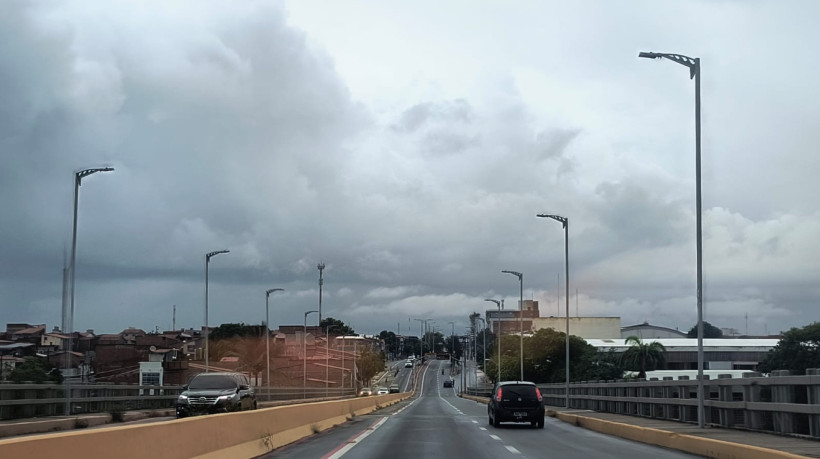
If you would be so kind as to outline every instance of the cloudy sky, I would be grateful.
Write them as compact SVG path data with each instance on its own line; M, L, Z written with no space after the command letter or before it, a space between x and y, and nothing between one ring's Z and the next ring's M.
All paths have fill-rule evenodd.
M74 329L116 333L126 327L171 329L174 304L177 328L204 324L205 252L229 249L210 263L210 325L226 322L263 323L266 288L285 288L271 297L271 325L302 324L305 311L318 308L318 262L324 261L323 312L365 333L418 331L418 318L433 318L439 330L464 330L469 313L489 309L485 298L505 299L515 309L520 285L502 269L524 272L524 298L539 300L542 317L564 313L564 234L559 222L534 217L541 212L569 217L571 315L622 317L622 325L647 322L688 331L696 322L695 247L694 86L686 68L671 61L638 59L639 50L678 53L702 59L704 284L705 321L758 335L806 325L818 319L820 264L820 153L819 63L810 50L820 39L820 4L812 1L559 2L453 1L62 2L0 1L0 326L13 321L60 326L63 265L71 246L73 172L108 165L116 170L84 178L80 191Z

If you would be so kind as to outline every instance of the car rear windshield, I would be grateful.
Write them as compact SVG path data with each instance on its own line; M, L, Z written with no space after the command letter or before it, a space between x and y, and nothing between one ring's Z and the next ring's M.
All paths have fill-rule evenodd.
M520 397L524 399L536 399L536 387L529 385L506 385L501 387L502 391L502 398L516 397Z
M233 389L237 387L237 383L234 378L229 376L217 375L210 375L206 376L195 376L189 385L189 389Z

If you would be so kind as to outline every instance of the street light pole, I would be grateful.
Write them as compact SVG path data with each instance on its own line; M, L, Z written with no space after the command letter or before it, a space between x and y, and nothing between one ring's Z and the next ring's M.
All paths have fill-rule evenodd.
M497 382L501 382L501 326L504 322L498 321L499 327L497 340L498 342L498 355L497 376ZM487 299L483 300L495 303L500 312L502 308L501 304L503 303L501 301L492 299Z
M266 359L267 375L268 397L268 401L270 401L270 389L271 385L270 378L270 362L269 341L270 331L271 331L269 323L269 296L274 292L281 291L285 290L281 288L274 288L272 289L266 290Z
M321 325L322 317L322 299L323 277L323 272L325 265L322 261L316 266L319 271L319 294L318 325Z
M412 319L419 322L420 324L420 335L419 339L420 345L419 359L422 359L423 355L423 324L425 323L424 319Z
M701 104L700 87L701 71L700 58L693 58L679 54L646 52L640 52L638 57L653 59L666 58L689 68L690 78L695 80L695 99L696 175L696 268L697 320L698 360L698 427L703 428L705 424L705 409L704 405L705 389L703 372L704 366L703 334L702 281L702 207L701 184Z
M482 360L481 362L483 367L486 357L486 321L484 318L478 317L477 320L481 320L483 325L482 326ZM477 371L476 373L476 384L477 382ZM476 356L477 358L477 351ZM478 361L477 364L478 367Z
M524 380L523 373L523 274L515 271L503 270L502 273L507 273L519 277L520 287L519 316L520 330L520 380L523 381Z
M209 274L209 263L211 258L219 254L225 253L229 253L229 250L221 250L207 253L205 257L206 261L205 270L205 328L204 332L205 334L205 373L209 372L209 324L208 320L209 308L209 288L208 284Z
M63 332L68 334L68 344L65 355L66 365L66 370L70 369L71 365L71 358L73 334L74 329L73 325L75 305L74 303L75 295L75 275L78 213L78 200L79 190L83 178L98 172L107 172L115 170L111 167L104 167L81 170L74 173L74 187L73 220L72 245L70 267L70 314L69 319L63 328ZM71 415L70 402L71 397L70 382L70 377L66 373L66 415ZM65 320L65 312L63 309L63 317Z
M304 313L303 341L303 399L307 398L306 397L306 362L307 358L306 351L306 328L307 316L312 313L318 313L318 310L312 310Z
M556 215L538 214L537 217L548 218L561 222L563 226L565 234L565 279L566 317L565 356L566 364L565 373L565 404L566 408L570 408L570 345L569 314L569 274L568 251L568 218Z
M451 340L450 345L451 349L449 350L450 352L451 367L452 369L452 362L453 356L455 352L454 335L454 323L455 322L451 321L447 323L451 325Z

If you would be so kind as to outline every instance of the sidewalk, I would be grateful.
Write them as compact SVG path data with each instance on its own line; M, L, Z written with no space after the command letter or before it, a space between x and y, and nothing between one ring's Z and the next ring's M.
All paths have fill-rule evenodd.
M547 406L548 415L558 417L565 421L572 421L572 415L580 417L579 422L583 427L592 428L584 424L583 418L605 421L671 433L664 436L678 442L686 443L687 439L678 437L682 435L703 438L720 442L726 442L780 451L798 456L820 458L820 441L811 440L773 434L715 427L700 428L693 424L642 417L621 415L584 410L567 409ZM764 450L759 457L767 457ZM715 455L714 457L731 457L722 455ZM734 457L749 457L744 455Z

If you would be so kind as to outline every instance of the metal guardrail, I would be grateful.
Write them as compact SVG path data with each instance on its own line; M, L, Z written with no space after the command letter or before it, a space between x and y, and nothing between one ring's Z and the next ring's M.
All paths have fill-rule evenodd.
M70 385L71 395L71 414L92 413L101 413L118 411L172 408L183 386L144 386L132 384L75 384ZM14 383L0 382L0 420L66 415L65 405L66 385L57 384ZM258 402L269 401L294 400L349 396L356 395L352 388L341 388L256 387Z
M775 371L768 377L763 377L758 373L745 373L742 378L732 378L728 375L719 375L717 380L704 376L705 390L705 424L721 427L761 431L820 439L820 369L808 369L807 375L793 376L787 371ZM682 377L676 380L669 376L662 379L601 381L571 383L570 388L570 408L647 417L691 423L697 423L697 381ZM566 400L566 388L564 383L551 384L539 384L545 405L564 407Z
M172 408L176 399L181 390L181 386L144 386L129 384L72 384L70 388L71 392L71 414L107 412L142 409ZM66 393L66 386L61 384L9 383L0 383L0 420L34 417L65 415Z

